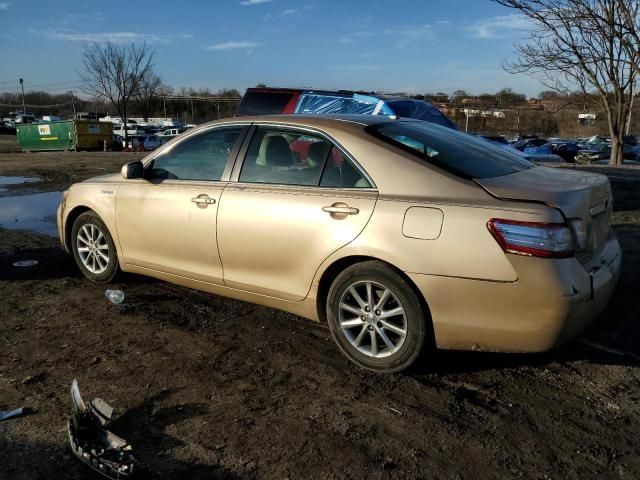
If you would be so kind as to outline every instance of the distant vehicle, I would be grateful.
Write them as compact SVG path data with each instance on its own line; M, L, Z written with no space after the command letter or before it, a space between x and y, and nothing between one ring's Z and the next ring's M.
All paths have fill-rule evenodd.
M127 123L127 136L136 136L144 134L144 130L140 129L137 124ZM113 132L119 135L124 136L124 128L122 124L118 123L113 123Z
M410 98L401 98L370 94L344 90L335 91L288 88L265 88L248 88L239 105L236 116L243 116L277 114L361 114L393 116L423 120L453 129L458 130L457 126L435 107L427 102Z
M501 135L480 135L481 137L494 142L503 144L508 145L509 143L505 137Z
M60 116L50 115L46 115L42 117L42 121L45 122L52 122L61 121L61 117Z
M527 154L550 155L552 154L560 157L567 162L574 162L575 158L579 151L578 143L560 140L556 140L537 147L526 147L523 152Z
M17 124L21 124L36 123L36 119L34 115L30 113L25 113L23 114L16 114L14 122Z
M563 157L553 153L552 150L540 152L532 152L528 150L525 152L514 148L510 145L499 142L488 140L489 142L504 149L509 152L532 162L539 163L565 163Z
M176 120L170 119L166 120L165 120L160 123L160 127L171 128L182 128L182 123Z
M548 140L546 139L536 137L534 138L529 138L516 141L511 144L512 147L518 150L523 151L527 148L532 147L539 147L548 143Z
M178 135L184 131L184 129L180 128L170 128L158 133L154 134L158 137L165 138L170 138L174 137Z
M9 135L16 135L16 128L13 126L5 122L0 122L0 134Z
M144 137L143 138L142 142L146 151L154 150L159 147L164 143L162 139L155 135L148 135Z
M112 150L113 151L122 151L125 145L124 137L121 136L121 135L115 134L113 135Z
M608 160L611 155L611 144L607 143L600 143L592 146L592 148L580 150L574 160L579 163L592 163L598 160ZM638 157L637 148L631 145L625 144L623 146L623 159L634 160Z

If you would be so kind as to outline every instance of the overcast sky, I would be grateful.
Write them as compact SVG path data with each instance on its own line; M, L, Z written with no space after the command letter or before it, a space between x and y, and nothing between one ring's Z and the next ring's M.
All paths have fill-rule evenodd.
M0 2L0 91L12 91L18 87L17 78L25 78L25 88L61 91L78 88L82 46L87 42L146 42L155 48L157 70L167 84L176 87L183 86L244 89L259 82L279 86L399 91L422 93L463 89L472 93L495 92L506 86L535 97L544 88L537 80L523 75L513 76L504 72L501 65L512 56L514 42L523 37L526 23L511 11L488 0L401 0L385 1L363 0L342 1L248 0L129 1L61 0L51 1L13 0Z

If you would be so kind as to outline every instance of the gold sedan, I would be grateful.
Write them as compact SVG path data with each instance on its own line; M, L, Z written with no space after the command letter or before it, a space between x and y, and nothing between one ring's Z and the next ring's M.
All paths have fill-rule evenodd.
M531 352L547 350L578 334L605 308L619 276L622 253L610 225L613 198L605 176L537 166L486 141L426 122L378 116L310 116L296 115L228 119L209 123L179 136L142 160L124 165L121 174L100 176L74 185L64 194L57 216L60 239L86 277L95 282L110 282L120 270L147 275L185 286L284 310L310 319L327 323L338 346L353 362L368 369L390 372L408 368L426 347Z

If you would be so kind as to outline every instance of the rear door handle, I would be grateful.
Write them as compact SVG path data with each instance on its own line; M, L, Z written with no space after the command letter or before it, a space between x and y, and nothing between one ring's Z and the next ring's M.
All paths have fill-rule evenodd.
M346 215L354 215L359 213L359 209L354 207L350 207L350 206L344 203L335 203L329 206L324 206L322 209L323 211L331 214Z

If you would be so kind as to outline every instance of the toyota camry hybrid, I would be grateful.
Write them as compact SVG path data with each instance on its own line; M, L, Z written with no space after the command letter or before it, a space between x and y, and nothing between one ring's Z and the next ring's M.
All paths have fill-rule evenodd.
M606 176L536 165L482 139L426 122L385 116L289 116L238 117L214 122L190 130L141 160L123 166L121 173L92 178L65 190L57 215L60 239L85 276L95 282L110 282L119 271L139 273L208 292L273 307L327 324L338 346L355 364L377 371L396 372L411 365L425 348L530 352L545 351L579 334L606 306L620 274L621 251L611 227L612 193Z

